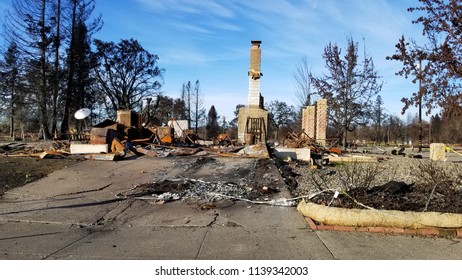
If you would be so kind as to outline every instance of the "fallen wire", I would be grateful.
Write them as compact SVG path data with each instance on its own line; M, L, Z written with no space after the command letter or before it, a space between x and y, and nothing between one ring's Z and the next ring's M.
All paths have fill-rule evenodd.
M208 194L212 195L236 200L243 201L254 204L264 204L268 205L277 206L292 207L296 205L297 203L294 198L290 198L290 199L286 198L282 198L265 201L251 200L243 198L217 193L210 192Z

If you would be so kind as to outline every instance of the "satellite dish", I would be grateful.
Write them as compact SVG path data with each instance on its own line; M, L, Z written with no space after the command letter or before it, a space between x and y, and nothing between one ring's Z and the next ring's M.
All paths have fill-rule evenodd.
M75 118L81 120L79 119L84 119L90 115L91 114L91 110L87 108L82 108L75 112L74 116Z

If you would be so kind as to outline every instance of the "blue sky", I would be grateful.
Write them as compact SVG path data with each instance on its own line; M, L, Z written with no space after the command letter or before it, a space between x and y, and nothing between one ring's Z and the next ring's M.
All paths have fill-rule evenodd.
M417 0L254 0L114 0L110 1L96 0L96 11L103 15L104 27L94 37L102 40L117 42L121 39L135 38L150 52L160 56L159 66L166 69L163 90L164 94L173 97L179 97L183 82L200 80L206 111L214 104L218 113L231 120L236 104L247 104L248 80L247 75L251 40L262 40L262 67L261 92L267 102L275 100L283 101L291 105L297 105L293 74L302 56L306 56L312 72L317 76L325 72L322 54L324 48L330 41L344 48L350 36L362 46L364 37L368 54L372 56L384 83L381 94L388 112L399 115L402 107L400 100L403 96L410 96L417 86L410 81L394 74L400 67L399 62L387 61L385 57L395 52L394 46L402 35L420 40L421 27L410 23L416 18L415 14L407 12L407 8L418 4ZM10 0L0 0L0 8L10 5Z

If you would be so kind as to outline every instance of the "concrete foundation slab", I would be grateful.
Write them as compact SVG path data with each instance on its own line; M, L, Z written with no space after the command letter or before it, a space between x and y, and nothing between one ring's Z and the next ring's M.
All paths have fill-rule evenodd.
M71 143L70 148L71 155L72 154L89 154L104 153L108 153L108 145L106 144L85 144Z
M275 150L274 156L278 158L290 158L293 160L300 160L309 162L311 159L311 152L309 148L294 148L276 147Z

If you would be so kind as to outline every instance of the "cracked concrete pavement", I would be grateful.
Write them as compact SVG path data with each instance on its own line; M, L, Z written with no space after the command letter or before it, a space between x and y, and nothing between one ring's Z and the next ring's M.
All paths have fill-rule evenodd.
M115 162L85 161L57 171L42 179L8 192L0 199L0 259L144 259L148 260L165 259L308 259L320 260L341 259L462 259L462 243L456 239L429 238L362 233L334 232L315 232L308 228L301 214L293 207L281 207L241 202L218 201L215 208L203 210L198 203L182 201L159 204L146 200L116 198L116 194L129 190L137 184L173 178L211 179L243 177L239 167L254 166L255 159L218 158L212 167L196 168L188 174L188 161L194 161L195 157L152 158L141 157ZM278 182L284 182L275 168L267 168L267 172Z

